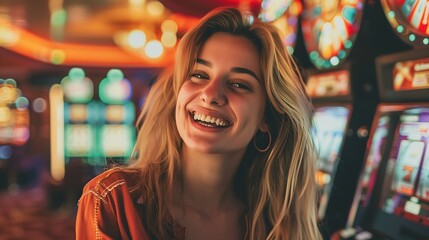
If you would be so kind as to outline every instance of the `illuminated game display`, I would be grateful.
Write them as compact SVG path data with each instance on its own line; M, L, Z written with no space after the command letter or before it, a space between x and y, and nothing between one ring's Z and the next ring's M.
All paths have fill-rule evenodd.
M351 113L351 107L349 103L350 87L350 79L348 71L341 70L335 72L319 74L314 74L309 77L307 81L306 90L308 94L315 101L315 112L313 116L313 121L312 131L314 139L318 152L316 180L319 187L320 196L318 214L318 219L323 219L325 216L331 193L334 181L339 158L344 139ZM323 103L323 99L328 99L328 103Z
M417 47L425 47L429 46L429 3L425 0L381 0L382 6L386 16L389 22L396 33L402 40L410 45Z
M378 170L384 153L385 145L386 138L388 137L389 129L391 122L391 116L385 113L381 113L384 114L378 120L376 128L374 133L371 138L369 152L365 162L364 170L361 176L360 181L360 186L361 196L359 200L361 201L363 206L366 207L368 204L369 196L371 195L377 175Z
M354 44L354 41L360 28L361 20L364 7L364 0L303 0L302 30L306 48L312 62L318 69L326 69L334 67L345 61Z
M396 137L390 157L387 166L387 170L383 189L384 189L382 200L382 208L386 213L393 214L400 216L424 225L429 226L429 211L428 172L429 152L427 148L429 137L429 108L408 109L401 115Z
M129 157L133 149L136 135L134 125L133 125L135 117L135 105L131 102L132 90L131 84L128 79L124 78L122 71L116 69L112 69L107 73L107 77L100 82L99 91L100 100L104 103L104 124L100 126L100 152L108 158L121 158L123 160Z
M342 239L347 239L354 235L364 234L372 235L372 234L361 230L364 228L369 228L367 223L372 216L371 208L372 210L377 199L377 195L380 191L380 187L376 185L377 181L381 174L378 173L385 167L385 163L391 148L391 144L399 117L399 116L404 109L404 107L394 106L383 104L379 104L372 126L372 130L370 135L369 144L366 150L365 157L365 162L358 181L358 185L349 214L345 228L337 233L343 237Z
M408 90L417 89L429 88L429 81L427 76L429 68L429 58L419 59L417 63L415 60L403 61L395 63L393 71L393 77L394 75L393 84L394 90L399 91L404 91Z
M341 70L339 71L333 72L325 74L319 74L311 76L307 81L306 89L308 94L313 98L324 97L347 97L350 93L350 78L348 70Z
M61 85L64 91L64 146L65 156L68 161L73 158L83 159L88 164L94 166L105 166L109 160L122 162L130 156L135 142L135 129L133 124L135 117L135 109L134 105L131 101L132 89L130 82L124 78L123 73L117 69L112 69L107 73L107 77L101 81L98 89L100 101L94 99L94 87L91 79L85 76L85 72L80 68L74 68L70 70L69 75L62 80Z
M321 199L319 205L318 217L322 219L325 213L331 190L336 168L337 166L339 155L347 127L350 112L348 108L341 106L327 106L317 108L313 117L313 133L315 137L315 141L319 154L316 177L317 182L321 195Z
M99 100L94 95L94 85L91 79L87 77L84 70L76 67L71 69L66 77L62 79L61 84L55 84L51 86L49 94L50 104L50 119L51 123L50 130L50 150L51 154L50 171L53 179L60 182L64 180L65 173L74 166L81 166L81 171L87 171L92 176L112 164L122 164L129 159L134 146L136 134L134 125L135 115L135 107L131 100L132 88L130 81L126 79L121 71L117 69L110 69L105 78L101 80L98 88ZM72 162L77 164L70 164Z
M92 80L85 76L85 72L80 68L72 68L67 76L60 82L64 92L64 137L65 155L68 160L71 158L78 157L92 159L97 157L96 140L96 130L95 125L98 121L99 114L97 104L93 99L94 91Z
M265 22L268 22L277 27L281 35L283 42L287 48L289 53L293 54L296 39L298 23L298 19L302 11L302 4L300 0L264 0L261 4L261 10L259 16L260 19Z
M383 56L376 59L377 72L381 102L378 106L376 117L374 118L370 144L367 149L365 163L358 182L358 187L345 229L338 232L340 239L359 239L365 236L369 239L429 239L429 169L429 152L427 147L429 139L429 89L427 82L429 82L429 68L427 51L414 50L405 52Z

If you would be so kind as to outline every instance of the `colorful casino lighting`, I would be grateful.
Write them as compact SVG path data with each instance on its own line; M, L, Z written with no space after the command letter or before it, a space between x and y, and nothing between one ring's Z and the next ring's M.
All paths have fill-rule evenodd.
M17 88L16 80L9 78L5 80L0 79L0 144L9 144L21 146L27 142L29 138L29 113L28 108L29 102L27 98L23 96L21 90Z
M4 146L0 146L0 160L5 159L9 159L12 155L12 150L11 146L6 145Z
M415 1L382 0L381 3L385 14L390 24L395 31L397 35L399 35L402 40L408 44L418 48L421 47L427 47L429 44L429 3L423 0Z
M15 103L17 109L19 110L23 110L28 109L29 103L28 99L25 97L22 96L18 97Z
M16 101L16 100L19 96L19 92L17 88L16 87L17 85L15 80L13 79L9 78L5 80L1 79L0 80L0 104L10 104Z
M302 4L300 0L264 0L261 4L261 10L258 16L258 18L265 22L269 22L278 29L281 35L283 43L287 48L288 51L291 55L293 52L296 39L298 20L299 16L302 11Z
M80 68L72 68L69 72L67 76L61 81L61 85L63 89L66 100L71 102L78 103L85 103L91 100L93 96L93 84L91 80L85 76L84 70Z
M145 45L146 41L146 35L143 31L136 29L137 30L132 30L128 35L128 43L132 48L137 49L141 48Z
M345 61L354 44L354 41L360 28L361 21L364 5L364 0L356 0L352 1L342 0L323 0L319 1L309 0L303 0L302 28L305 45L313 64L319 69L326 69L338 66Z
M259 17L262 21L269 22L273 21L277 19L283 15L291 4L293 0L280 1L282 0L263 0L261 4L261 11L259 15Z
M47 103L45 99L41 98L37 98L33 101L33 105L32 106L34 111L38 113L41 113L45 111L47 107Z
M131 84L128 79L124 78L123 72L118 69L110 69L106 77L100 82L99 89L99 96L102 101L107 104L121 104L125 102L130 100L132 95L132 89Z
M155 59L155 58L159 58L163 53L164 52L164 48L161 42L157 40L150 40L146 45L144 49L145 54L150 58Z
M64 178L65 174L65 167L64 144L64 110L63 93L61 85L55 84L50 88L49 92L50 114L50 154L50 173L52 177L55 181L61 182Z

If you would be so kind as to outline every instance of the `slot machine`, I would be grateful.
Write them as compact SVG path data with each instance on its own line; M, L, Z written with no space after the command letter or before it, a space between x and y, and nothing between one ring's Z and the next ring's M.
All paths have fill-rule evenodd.
M9 78L4 80L0 78L0 91L1 95L0 100L0 145L6 145L21 146L27 143L29 136L29 106L29 102L27 98L23 95L21 90L17 86L17 82L13 79Z
M122 164L128 161L129 158L133 149L136 136L136 131L134 126L135 114L136 110L134 104L131 100L132 94L132 87L130 81L124 77L124 75L122 71L118 69L110 69L107 74L106 78L101 81L99 87L99 94L104 115L102 123L99 127L99 151L102 158L106 158L106 162L102 161L101 165L110 164Z
M51 142L50 173L51 177L48 187L50 206L55 208L65 204L73 204L73 201L77 201L84 185L93 177L103 171L117 165L122 165L128 161L134 146L136 134L134 123L136 111L134 104L131 99L133 91L131 83L119 69L109 69L104 78L98 81L89 78L82 68L74 67L69 70L68 75L61 80L60 84L51 85L49 96L50 102L50 136Z
M317 216L327 234L331 234L334 229L340 228L342 223L345 222L354 192L354 188L350 187L350 183L357 182L358 174L356 170L361 168L361 161L359 158L365 149L369 126L373 111L372 104L354 97L356 93L351 87L351 81L356 81L349 70L337 70L329 72L313 74L308 77L306 85L308 95L311 97L314 107L312 132L318 152L316 179L319 189L319 196ZM362 104L368 104L364 108Z
M376 81L374 65L371 67L366 59L367 54L372 54L371 50L359 51L372 45L366 44L367 38L356 39L359 32L363 37L368 29L361 28L364 12L365 4L364 0L350 1L326 1L304 0L303 5L303 11L301 23L303 40L308 58L314 67L309 67L303 70L308 94L311 98L315 109L313 117L313 134L318 151L318 156L316 179L319 189L318 211L317 215L323 232L329 235L336 230L344 226L353 197L359 173L356 169L361 168L369 129L376 105ZM353 55L356 51L360 53Z
M429 5L423 1L400 1L382 0L381 6L392 29L401 40L415 49L379 57L376 62L380 99L373 122L367 149L365 155L364 166L358 181L358 186L345 228L333 234L333 239L377 239L381 238L398 239L428 239L427 224L428 217L427 210L427 200L424 196L425 192L425 177L427 166L425 158L426 150L425 119L429 97L427 89L428 73L428 56L429 32L427 26L429 19Z
M347 227L338 233L336 238L345 239L377 239L381 238L398 239L429 239L429 152L427 148L428 144L429 118L429 53L419 50L414 50L382 56L377 59L377 68L380 87L381 102L378 106L376 116L373 122L374 130L371 134L364 167L359 180L359 185L349 217Z
M110 165L122 164L127 161L132 151L135 140L135 129L134 125L135 115L135 106L131 100L132 88L130 81L124 77L123 72L118 69L110 69L105 78L101 80L98 89L98 99L94 99L94 82L86 76L83 68L72 68L67 76L61 81L61 85L54 85L51 90L59 93L52 96L50 102L57 105L51 107L51 115L55 118L51 122L51 147L53 151L51 157L51 174L57 181L62 181L66 172L65 167L78 166L87 170L92 177Z
M94 85L92 80L86 76L84 70L80 68L72 68L69 73L61 82L64 94L64 152L67 165L70 161L81 160L88 162L97 157L96 138L97 135L95 125L99 120L100 113L97 102L94 98Z
M30 123L29 102L27 98L25 97L14 79L9 78L7 79L0 79L0 189L6 189L12 184L16 184L16 179L10 179L12 174L17 175L18 168L16 169L21 156L16 153L23 152L22 147L27 144L30 136Z

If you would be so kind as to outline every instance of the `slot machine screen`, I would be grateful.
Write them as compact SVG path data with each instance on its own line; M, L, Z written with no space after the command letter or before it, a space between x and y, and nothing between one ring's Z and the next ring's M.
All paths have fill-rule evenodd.
M384 153L385 143L386 139L388 135L389 127L391 120L391 116L386 114L378 119L378 123L376 129L372 138L370 147L368 155L366 159L364 170L359 183L362 189L362 196L370 196L376 179L376 175ZM368 197L363 197L361 198L363 206L367 206L368 202Z
M65 153L66 157L81 157L94 156L95 152L95 142L96 134L94 129L91 125L87 124L65 124Z
M111 124L102 126L101 131L101 150L106 157L129 157L132 151L135 137L135 130L133 126L122 124Z
M344 106L325 106L316 108L313 118L313 128L312 130L315 142L318 152L318 157L316 179L321 192L322 192L321 199L319 205L319 218L323 218L326 209L331 187L332 185L338 160L338 156L341 149L347 127L348 121L349 121L350 109Z
M358 181L358 185L350 211L347 222L347 227L367 227L368 221L371 217L372 212L369 210L374 208L377 201L379 189L377 182L379 178L383 175L384 166L389 156L395 130L398 122L399 116L404 109L404 106L400 106L385 104L380 104L377 108L376 115L372 124L370 136L365 155L364 165Z
M429 89L429 58L424 58L422 59L405 61L401 61L394 64L393 69L393 87L395 91L404 91L416 89Z
M429 138L429 108L412 108L403 111L400 116L389 158L387 162L385 175L383 180L379 207L374 223L375 230L391 236L388 237L403 239L429 239L429 170L428 172L429 152L427 149Z

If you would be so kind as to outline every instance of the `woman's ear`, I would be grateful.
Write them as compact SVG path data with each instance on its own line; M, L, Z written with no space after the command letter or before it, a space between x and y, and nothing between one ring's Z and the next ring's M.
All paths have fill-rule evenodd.
M261 132L268 132L269 130L268 125L266 121L263 121L263 122L259 128L258 130Z

